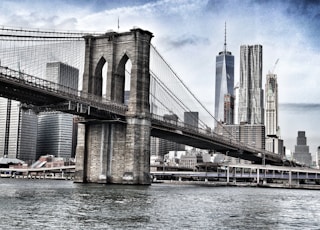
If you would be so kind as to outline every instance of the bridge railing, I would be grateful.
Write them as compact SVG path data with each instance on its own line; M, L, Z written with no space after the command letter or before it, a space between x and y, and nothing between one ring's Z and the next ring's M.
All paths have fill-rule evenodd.
M261 158L266 156L278 158L280 156L276 154L265 150L245 145L245 143L237 141L237 140L223 136L212 131L209 127L206 129L201 128L190 125L183 122L167 119L164 117L159 115L153 114L151 115L153 122L158 122L159 125L166 125L166 126L171 128L176 131L187 132L190 136L194 133L203 137L206 138L217 140L221 143L223 143L227 146L231 146L239 150L251 152L253 152L259 155L260 153Z
M127 106L108 100L100 96L95 95L91 94L72 88L59 84L40 78L30 75L11 69L7 67L0 66L0 73L1 77L11 81L17 84L21 84L29 86L35 88L39 89L44 90L49 93L54 93L55 96L62 97L68 100L73 100L76 102L80 102L89 106L95 107L104 110L114 112L123 116L127 110Z
M161 122L161 124L166 124L166 126L183 131L185 131L191 134L195 133L202 136L206 138L213 138L218 139L222 142L226 144L236 144L236 140L217 134L210 129L212 128L207 127L206 129L200 128L183 122L177 121L171 119L167 119L164 117L159 115L153 114L152 115L152 119Z

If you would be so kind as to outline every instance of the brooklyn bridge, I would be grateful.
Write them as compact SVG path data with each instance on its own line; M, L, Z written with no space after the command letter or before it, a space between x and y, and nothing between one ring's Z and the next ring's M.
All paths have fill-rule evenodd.
M63 32L5 28L0 28L0 35L1 46L0 51L1 58L0 73L0 96L19 101L25 106L36 111L59 111L76 115L78 122L78 137L76 155L75 182L113 183L126 184L150 184L150 137L157 137L201 149L210 150L231 156L251 161L257 164L266 164L279 166L292 164L292 162L286 161L279 155L241 142L231 135L223 136L214 132L213 128L217 121L183 82L151 42L153 36L151 32L138 28L134 28L126 32L113 32L88 34L81 32ZM48 62L59 62L66 63L78 69L82 77L79 89L71 88L65 85L45 80L45 67ZM196 125L190 125L184 121L184 113L199 112ZM175 117L177 119L168 119L168 115ZM130 94L126 95L128 87Z

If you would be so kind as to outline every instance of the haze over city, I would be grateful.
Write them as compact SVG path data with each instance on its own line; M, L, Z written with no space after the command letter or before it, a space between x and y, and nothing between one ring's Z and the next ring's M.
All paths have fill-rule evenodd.
M119 31L127 31L135 26L151 31L154 35L152 43L157 48L179 76L207 108L214 114L215 57L223 48L225 21L227 25L227 48L235 57L235 82L239 82L239 58L240 44L261 44L263 48L263 83L269 70L272 70L277 59L279 60L274 72L278 77L280 110L279 114L280 120L281 136L285 142L285 146L293 151L298 130L306 131L310 152L315 153L316 147L320 145L319 131L320 123L317 116L320 111L320 92L317 87L320 83L320 54L320 44L318 40L320 23L320 4L316 1L236 1L184 0L170 1L166 0L152 1L89 1L81 0L65 1L5 0L1 2L0 24L7 26L48 29L65 30L97 31L101 32L110 30Z

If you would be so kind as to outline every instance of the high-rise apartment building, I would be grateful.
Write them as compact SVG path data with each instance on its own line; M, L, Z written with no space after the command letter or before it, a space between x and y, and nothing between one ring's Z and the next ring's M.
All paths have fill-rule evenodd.
M229 95L234 98L234 57L231 52L227 51L226 36L226 28L225 33L224 50L220 52L216 57L216 68L215 91L215 116L216 120L226 122L225 118L228 117L227 120L229 123L231 119L227 115L226 117L224 113L225 107L224 109L225 101L225 95ZM232 109L229 111L233 111L233 107ZM233 119L231 123L233 125Z
M240 123L255 124L264 124L264 110L263 103L264 101L263 97L262 80L262 45L242 45L240 48L240 74L239 97L239 112L238 114Z
M307 166L311 166L312 162L311 152L310 154L309 151L309 147L307 144L307 139L305 135L305 131L298 131L297 144L295 147L295 150L293 154L293 158L298 162L306 165Z
M71 152L74 148L73 147L73 142L77 139L73 136L76 135L74 125L73 115L59 112L41 112L38 117L38 132L37 153L37 157L48 154L53 155L58 157L69 158L75 154ZM75 68L60 62L55 62L53 63L47 63L46 76L46 80L54 82L61 85L75 89L78 89L79 70Z

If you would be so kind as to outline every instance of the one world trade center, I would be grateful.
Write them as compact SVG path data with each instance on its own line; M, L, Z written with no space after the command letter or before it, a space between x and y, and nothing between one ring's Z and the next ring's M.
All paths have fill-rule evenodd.
M218 53L220 54L216 56L216 69L215 92L215 119L220 122L228 124L233 124L234 120L233 115L234 117L234 57L231 52L227 51L226 36L226 24L225 29L224 50Z

